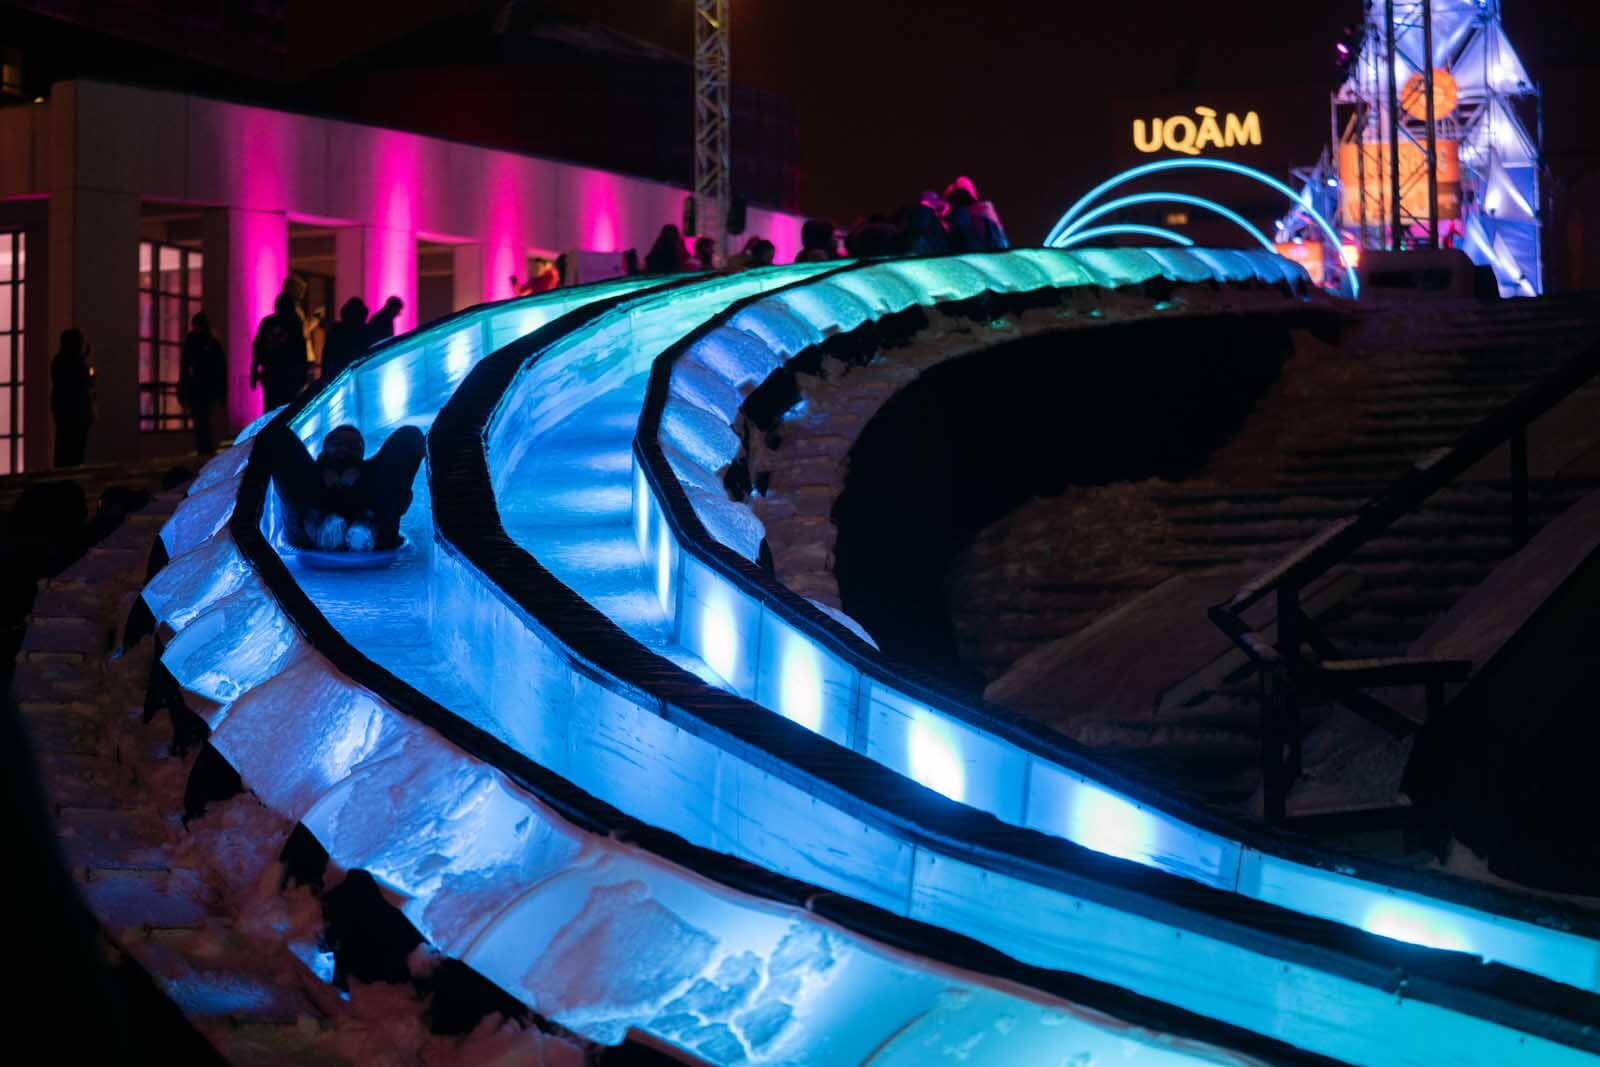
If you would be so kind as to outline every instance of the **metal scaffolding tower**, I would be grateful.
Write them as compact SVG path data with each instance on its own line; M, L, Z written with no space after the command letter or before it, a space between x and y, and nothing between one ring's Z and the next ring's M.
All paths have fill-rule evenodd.
M729 0L695 0L694 54L695 64L694 196L697 234L710 237L723 252L730 197L730 53Z
M1477 263L1492 266L1504 295L1534 295L1542 291L1540 151L1525 122L1538 107L1538 92L1503 29L1500 0L1372 0L1367 7L1359 51L1332 103L1332 143L1316 167L1296 174L1305 183L1303 201L1337 221L1345 241L1360 248L1460 247ZM1291 215L1279 224L1279 240L1317 239L1304 221ZM1336 262L1339 254L1331 249L1325 261Z

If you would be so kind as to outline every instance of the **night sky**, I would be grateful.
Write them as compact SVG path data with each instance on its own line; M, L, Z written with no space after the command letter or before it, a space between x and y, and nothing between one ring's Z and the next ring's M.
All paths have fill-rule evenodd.
M1291 163L1311 163L1328 134L1327 93L1333 86L1332 49L1343 25L1359 18L1358 0L1228 0L1200 5L1189 0L1125 0L1097 4L1070 0L995 0L986 4L925 0L734 0L734 82L781 93L793 102L799 120L803 163L802 203L807 210L846 222L874 210L886 211L963 172L1000 208L1015 239L1037 242L1066 203L1128 159L1131 118L1157 113L1154 98L1203 104L1211 97L1263 109L1266 144L1252 163L1282 172ZM1562 0L1506 0L1508 28L1535 79L1545 78L1547 143L1553 159L1567 158L1581 170L1595 166L1600 88L1593 56L1600 45L1600 4ZM292 0L291 60L306 71L327 65L462 7L437 0L345 0L331 13L327 4ZM690 0L556 0L550 6L688 54L692 11Z

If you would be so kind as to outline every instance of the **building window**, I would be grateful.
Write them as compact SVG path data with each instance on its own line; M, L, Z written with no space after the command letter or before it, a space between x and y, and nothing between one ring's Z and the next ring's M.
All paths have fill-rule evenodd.
M19 50L14 48L0 48L0 96L21 97L25 95L23 80L22 58Z
M144 432L177 431L191 428L191 421L178 401L177 392L182 344L192 315L201 309L203 256L197 249L162 242L142 241L139 248L140 291L139 302L139 427Z
M24 234L17 232L0 232L0 475L18 473L24 470L23 447L24 413L24 369L23 336L24 331L26 243Z

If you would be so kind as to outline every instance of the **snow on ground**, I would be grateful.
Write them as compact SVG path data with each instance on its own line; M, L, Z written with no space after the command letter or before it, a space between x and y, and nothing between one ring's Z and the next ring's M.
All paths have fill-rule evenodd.
M352 983L347 995L330 985L332 959L321 947L322 904L306 886L285 884L279 854L293 827L247 793L213 805L186 827L182 820L184 792L196 754L174 755L165 714L146 726L142 714L153 649L150 637L120 655L108 650L106 636L117 631L136 597L155 530L181 497L168 493L57 578L43 584L29 627L52 638L27 642L16 664L15 697L34 736L70 865L83 894L116 949L135 958L229 1061L389 1064L580 1064L586 1056L579 1044L494 1015L463 1037L430 1034L425 1003L410 985ZM436 964L424 950L415 956L419 974Z

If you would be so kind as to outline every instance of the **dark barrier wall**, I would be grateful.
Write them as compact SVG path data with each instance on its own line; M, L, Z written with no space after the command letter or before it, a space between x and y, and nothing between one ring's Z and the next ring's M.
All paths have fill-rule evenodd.
M1067 488L1155 478L1175 480L1191 476L1230 437L1278 375L1292 348L1287 322L1219 316L1055 332L1020 339L936 366L890 399L866 427L850 453L848 478L832 515L838 528L835 569L844 609L867 628L887 654L935 671L962 687L982 687L977 673L959 665L942 579L952 560L980 531L1034 497L1057 495ZM1045 551L1071 551L1070 538L1066 531Z

